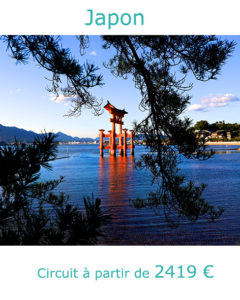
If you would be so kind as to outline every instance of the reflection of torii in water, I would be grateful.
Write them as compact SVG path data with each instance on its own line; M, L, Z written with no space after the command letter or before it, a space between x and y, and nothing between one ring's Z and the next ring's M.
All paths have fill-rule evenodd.
M105 134L103 129L99 130L100 132L99 136L100 138L100 155L103 156L103 149L109 149L110 151L110 155L116 156L116 149L119 149L119 154L122 155L126 156L127 154L127 148L131 148L131 155L134 155L134 149L133 138L134 134L133 130L130 130L130 134L127 134L127 129L122 129L123 122L122 119L127 112L124 110L126 109L120 110L115 107L108 101L107 100L107 104L103 107L111 114L110 122L112 123L112 130L109 130L109 134ZM109 144L110 145L106 146L103 144L103 138L108 136L109 140ZM119 124L119 134L116 134L115 124ZM131 138L131 142L129 146L127 144L127 137ZM116 143L116 138L119 138L119 143L117 146Z

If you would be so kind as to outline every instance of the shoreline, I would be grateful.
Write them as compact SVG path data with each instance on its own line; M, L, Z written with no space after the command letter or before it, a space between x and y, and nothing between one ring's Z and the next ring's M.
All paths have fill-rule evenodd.
M225 146L230 145L240 145L240 141L228 141L230 142L224 141L220 141L218 142L206 142L205 145L227 145Z

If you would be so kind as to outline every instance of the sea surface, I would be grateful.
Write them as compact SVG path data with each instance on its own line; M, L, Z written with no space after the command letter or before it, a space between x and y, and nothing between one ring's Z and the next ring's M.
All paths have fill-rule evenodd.
M41 179L54 179L64 176L66 180L58 186L57 191L63 191L71 196L69 202L78 204L83 209L83 197L97 197L101 198L103 209L111 213L112 217L111 223L104 230L105 237L99 243L105 245L240 245L240 151L236 150L239 146L212 146L216 153L212 158L206 161L184 160L179 167L188 180L192 180L197 184L204 183L208 184L203 194L206 200L211 204L225 208L223 215L213 222L203 218L194 223L184 220L176 228L167 222L163 214L153 209L136 209L131 206L131 200L138 198L146 198L150 192L156 190L156 186L152 185L151 174L146 170L139 170L135 168L134 159L139 159L140 155L147 152L145 146L136 146L134 157L109 156L107 152L103 158L99 156L98 145L84 145L59 145L58 150L58 159L52 163L52 171L41 169Z

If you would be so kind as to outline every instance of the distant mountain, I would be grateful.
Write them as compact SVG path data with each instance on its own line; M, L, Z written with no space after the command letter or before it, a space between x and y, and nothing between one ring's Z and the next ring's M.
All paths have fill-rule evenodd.
M86 137L86 138L73 137L65 134L61 132L58 132L56 135L56 140L60 142L94 142L95 140L96 139Z
M12 127L4 126L0 124L0 142L5 142L7 143L14 142L16 138L19 142L33 142L34 138L37 136L41 136L41 134L38 134L32 131L29 131L15 127ZM87 138L89 137L84 138L74 137L68 135L61 132L56 133L56 141L63 142L93 142L98 139Z
M33 138L39 135L33 132L34 131L29 131L22 129L20 129L16 127L12 127L4 126L0 124L0 141L7 142L12 142L16 139L21 142L31 142L35 139Z

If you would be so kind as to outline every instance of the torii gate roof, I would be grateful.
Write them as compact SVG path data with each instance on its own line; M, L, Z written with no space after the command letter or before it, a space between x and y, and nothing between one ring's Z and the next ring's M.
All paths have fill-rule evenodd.
M126 114L128 113L124 110L126 109L120 110L118 109L114 106L108 101L107 100L107 104L103 107L111 114L112 114L122 117L124 117L125 113Z

